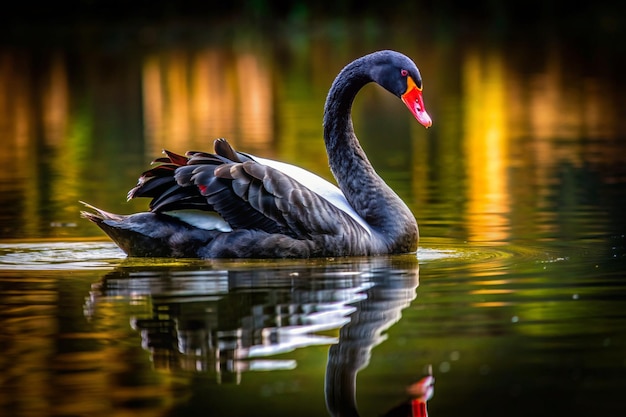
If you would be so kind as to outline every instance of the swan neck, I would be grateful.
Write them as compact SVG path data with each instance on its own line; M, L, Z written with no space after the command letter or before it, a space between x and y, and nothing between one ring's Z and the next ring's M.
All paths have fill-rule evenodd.
M375 171L362 148L354 132L351 116L351 108L356 95L362 87L373 80L369 72L369 61L362 58L353 62L344 68L333 82L326 101L324 115L324 137L330 168L342 192L349 203L355 210L374 230L381 234L389 251L408 252L416 249L418 234L416 221L408 208Z
M372 81L361 60L357 60L345 67L338 75L335 79L329 91L326 101L324 111L324 137L328 151L342 145L344 141L354 142L358 146L354 133L351 116L351 111L353 102L357 94L363 86Z

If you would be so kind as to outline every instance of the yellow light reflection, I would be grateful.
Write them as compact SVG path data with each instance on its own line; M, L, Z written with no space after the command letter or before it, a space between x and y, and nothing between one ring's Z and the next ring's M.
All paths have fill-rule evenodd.
M160 101L167 106L162 115L165 122L165 131L171 135L170 143L174 144L179 148L189 141L190 133L190 97L188 71L189 67L186 54L180 51L174 51L167 55L165 59L166 66L163 80L165 83L165 88L167 92L166 101Z
M555 161L566 161L575 166L580 166L583 156L579 146L579 139L584 136L585 128L585 118L583 114L585 105L581 94L582 88L578 79L566 77L566 71L558 50L550 50L546 58L547 62L545 68L540 73L530 76L528 89L529 93L529 99L527 111L529 132L533 140L534 154L538 162L539 178L548 178ZM559 146L555 139L565 143L569 142L569 146Z
M483 308L505 307L511 305L511 303L505 302L479 302L478 303L474 303L470 304L474 307L481 308Z
M469 294L480 295L491 295L510 294L515 292L513 290L501 289L481 289L479 290L474 290L469 292Z
M193 69L195 106L193 110L196 124L200 129L204 129L202 137L204 148L209 147L212 140L218 137L224 137L233 141L239 141L235 136L236 114L236 108L237 104L235 91L236 87L235 75L231 68L232 57L221 51L207 49L198 54L195 58Z
M237 58L236 66L239 89L239 104L238 108L239 124L241 128L241 138L236 142L248 145L259 147L265 148L273 136L272 115L272 89L270 72L266 65L262 62L258 54L248 53L242 53Z
M50 187L60 210L55 213L56 218L51 219L54 223L59 218L74 218L76 211L75 202L82 198L79 194L79 184L82 179L80 167L76 162L81 160L81 150L84 150L84 145L81 141L80 129L75 129L71 133L69 128L70 124L68 78L66 64L61 55L55 55L52 60L47 81L43 86L42 105L42 114L44 130L44 140L54 149L62 149L62 151L55 153L55 157L51 160L51 167L57 176L57 180Z
M508 137L506 113L504 67L501 54L491 53L484 57L471 50L465 57L463 64L463 84L464 130L467 160L468 195L467 214L467 223L469 240L497 244L504 244L509 236L510 195L507 189Z
M271 71L260 53L242 52L233 55L208 48L193 54L176 51L147 57L144 62L142 77L145 129L148 152L153 156L165 148L181 152L191 149L209 150L215 138L224 137L242 149L266 148L273 137L273 112Z
M498 280L494 279L492 280L473 281L472 284L477 286L492 285L490 286L497 285L503 285L510 284L512 280Z
M69 95L68 89L67 72L65 62L61 55L57 54L52 57L47 82L44 86L42 99L43 109L43 120L46 142L58 146L62 144L65 138L68 123Z
M2 195L10 195L22 201L21 218L15 220L21 222L20 228L26 233L36 233L37 225L33 222L23 222L24 219L38 219L39 215L38 198L36 184L26 184L27 181L32 181L39 177L37 159L39 154L34 139L37 123L33 108L35 107L34 99L37 93L33 91L35 87L30 80L30 71L28 59L10 51L1 51L0 56L0 83L3 87L3 94L0 94L0 131L3 147L9 151L0 153L0 163L3 168L0 172L0 182L3 186ZM11 188L5 189L9 183Z
M163 142L163 131L164 129L162 116L163 100L163 96L161 76L161 71L158 56L149 56L143 61L142 78L143 113L145 132L146 147L149 153L155 153L153 148L157 144Z

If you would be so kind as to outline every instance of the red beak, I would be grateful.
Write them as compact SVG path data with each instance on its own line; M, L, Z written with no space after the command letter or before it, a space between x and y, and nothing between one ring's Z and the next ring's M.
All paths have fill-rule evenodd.
M407 88L404 94L402 94L401 99L418 121L421 124L427 128L432 125L432 120L425 110L422 94L422 89L418 87L409 75L407 78Z

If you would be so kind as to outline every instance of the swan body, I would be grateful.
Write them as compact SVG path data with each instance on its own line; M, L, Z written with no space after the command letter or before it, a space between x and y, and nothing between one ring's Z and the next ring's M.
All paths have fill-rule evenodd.
M128 198L151 197L150 211L128 215L113 214L86 204L90 211L83 211L82 216L95 223L103 230L130 256L224 258L262 258L352 256L414 252L417 248L419 235L416 221L409 209L375 172L354 134L350 112L355 95L366 83L375 82L402 100L417 120L428 128L432 123L423 105L421 76L416 66L408 57L393 51L379 51L360 58L347 65L333 82L326 101L324 115L324 137L331 170L337 181L337 186L299 167L235 151L225 139L215 140L214 153L188 152L183 156L165 150L165 157L155 160L156 165L142 174L136 186L128 192Z

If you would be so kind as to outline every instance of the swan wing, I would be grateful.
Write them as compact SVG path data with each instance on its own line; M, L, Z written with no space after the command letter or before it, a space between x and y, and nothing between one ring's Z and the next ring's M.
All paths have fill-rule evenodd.
M340 224L361 228L371 235L370 227L352 208L340 190L336 186L316 175L299 167L280 162L236 152L223 138L215 141L215 153L189 152L184 156L164 150L166 156L155 160L156 166L143 173L136 187L129 191L128 198L151 197L150 211L168 214L197 227L227 231L231 229L252 229L284 234L297 238L309 238L313 235L340 233ZM217 219L211 212L218 214L223 220Z
M308 239L315 235L326 234L337 234L341 232L341 227L349 223L351 227L359 227L351 218L320 195L278 169L256 161L250 160L244 162L223 164L216 167L204 163L195 155L189 165L178 169L175 176L179 184L195 184L210 206L234 229L250 229L263 230L269 233L279 233L300 239Z
M318 195L336 208L340 210L351 218L356 222L371 235L371 228L367 223L354 209L349 203L344 195L338 187L317 175L300 167L281 162L254 156L248 156L252 159L257 161L262 164L276 169L294 179L304 187L310 190Z

